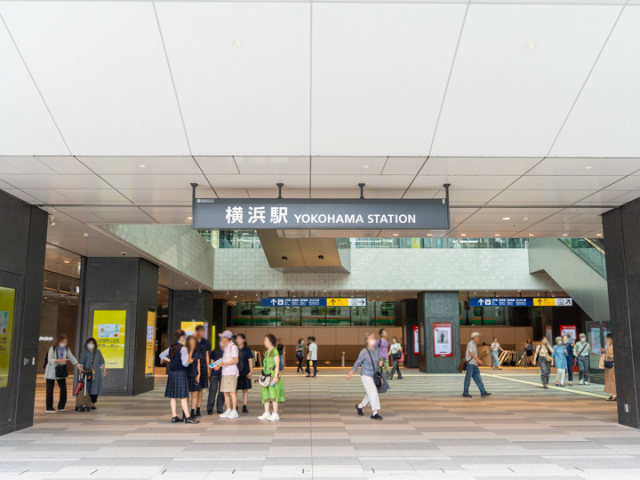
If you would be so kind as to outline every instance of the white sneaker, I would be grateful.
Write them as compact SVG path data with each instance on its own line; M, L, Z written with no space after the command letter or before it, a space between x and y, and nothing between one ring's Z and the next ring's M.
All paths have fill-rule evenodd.
M584 380L580 380L579 384L582 385L584 385Z
M232 411L231 409L227 409L224 413L219 415L219 418L229 418L229 416Z
M227 417L225 418L230 419L237 419L239 416L237 410L231 410Z
M267 420L271 417L271 413L267 412L266 412L257 418L262 421Z
M589 382L584 382L584 385L589 385Z
M278 414L279 413L274 413L267 419L270 421L278 421L280 418Z

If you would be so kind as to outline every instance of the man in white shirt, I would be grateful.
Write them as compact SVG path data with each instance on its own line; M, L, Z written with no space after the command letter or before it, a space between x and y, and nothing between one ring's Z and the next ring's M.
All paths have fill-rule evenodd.
M479 366L483 363L478 356L477 345L480 341L482 335L478 332L473 332L471 335L471 341L468 343L465 355L465 359L467 363L466 373L464 383L464 388L463 397L472 398L472 397L469 393L470 382L472 378L479 389L482 397L490 396L491 394L486 391L480 375Z
M316 378L317 374L317 354L318 348L315 337L312 336L308 338L307 368L307 377L311 377ZM313 377L311 374L311 367L314 371Z

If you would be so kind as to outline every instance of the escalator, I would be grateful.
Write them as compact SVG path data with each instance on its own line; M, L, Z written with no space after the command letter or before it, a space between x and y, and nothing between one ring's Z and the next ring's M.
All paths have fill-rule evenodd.
M532 274L544 271L566 292L567 292L590 318L597 321L608 321L610 316L606 275L605 254L604 244L601 239L579 238L564 238L560 239L550 238L548 239L531 239L529 243L529 267Z

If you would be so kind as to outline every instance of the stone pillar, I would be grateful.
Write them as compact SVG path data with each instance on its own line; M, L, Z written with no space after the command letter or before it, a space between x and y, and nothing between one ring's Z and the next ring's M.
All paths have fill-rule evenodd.
M614 344L615 372L618 402L617 403L619 423L631 427L640 428L640 323L637 319L640 315L640 256L640 201L636 200L603 214L603 220L606 255L606 262L610 315L610 329L613 335Z
M405 299L398 303L397 315L403 330L403 334L404 340L403 347L405 354L404 368L419 368L419 355L414 354L414 327L418 326L417 300L413 299Z
M113 318L124 318L124 341L114 338L114 344L123 343L124 359L116 366L106 357L108 373L104 380L104 394L125 396L139 394L152 390L154 385L153 370L146 372L147 356L147 331L149 315L155 316L157 312L159 267L141 258L115 258L83 257L81 265L80 292L78 314L78 340L74 354L80 355L82 346L88 337L96 337L101 342L94 328L111 322ZM103 354L107 353L102 346Z
M455 373L461 358L460 345L459 292L419 292L418 297L417 315L422 337L421 342L421 349L424 345L424 358L421 354L420 369L427 373ZM452 338L448 339L452 344L452 356L442 357L434 355L434 338L433 331L435 323L442 323L451 324Z
M168 329L169 341L171 341L171 336L175 330L181 327L181 322L199 321L203 321L210 340L216 335L221 332L219 326L214 324L213 319L213 297L212 292L192 290L171 290L169 294L169 310Z
M0 190L0 244L0 311L3 328L7 329L6 333L0 332L0 404L2 408L0 412L0 435L31 426L33 422L39 335L48 215L45 211L30 205Z

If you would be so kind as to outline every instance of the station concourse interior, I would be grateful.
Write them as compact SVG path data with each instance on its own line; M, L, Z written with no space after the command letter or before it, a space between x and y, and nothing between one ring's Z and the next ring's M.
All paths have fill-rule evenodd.
M475 480L492 478L635 479L640 475L640 142L640 0L568 0L563 2L447 0L139 1L0 0L0 479L145 479L378 478ZM247 405L208 404L211 370L203 359L199 377L174 354L182 347L172 339L179 331L206 338L198 345L212 357L228 335L247 339L237 374L224 358L220 382L227 390L250 384ZM169 397L203 389L201 409L172 412ZM378 394L376 360L379 356L388 391ZM283 384L284 400L263 416L263 399L280 398ZM271 362L278 364L281 384L265 381ZM90 364L99 381L76 368L76 360ZM252 379L243 368L248 354L254 356Z

